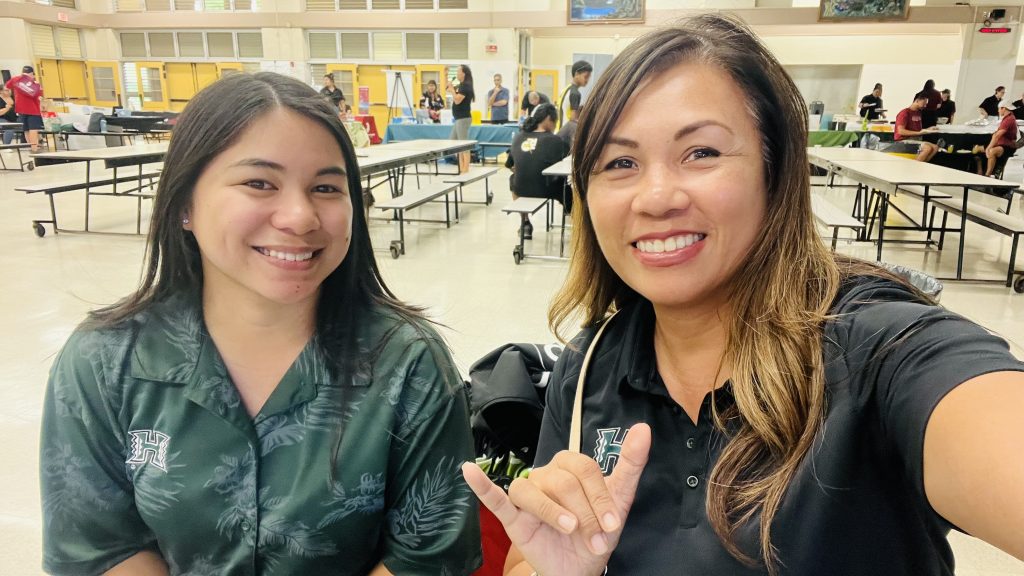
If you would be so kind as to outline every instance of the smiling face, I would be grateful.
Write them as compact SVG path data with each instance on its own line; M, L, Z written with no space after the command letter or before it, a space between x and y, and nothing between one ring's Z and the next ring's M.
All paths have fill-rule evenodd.
M612 269L630 287L660 307L684 307L718 302L725 291L721 289L741 264L760 232L766 213L766 190L760 133L743 104L746 96L728 75L716 67L684 62L661 72L638 87L613 128L587 186L587 203L600 248Z
M196 182L186 228L194 233L201 255L205 292L236 303L254 301L282 305L307 302L314 306L321 284L341 263L349 249L352 226L352 211L341 149L331 133L317 122L287 109L278 108L254 120L233 145L210 161Z

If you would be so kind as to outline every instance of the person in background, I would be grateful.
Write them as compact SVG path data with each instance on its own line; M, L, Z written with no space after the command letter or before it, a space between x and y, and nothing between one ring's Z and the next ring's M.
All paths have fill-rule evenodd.
M535 91L530 91L523 97L520 112L520 118L524 120L531 115L533 111L538 105L551 102L548 96L542 93Z
M496 124L503 124L507 122L509 118L508 102L510 98L508 89L502 86L502 78L501 74L495 74L493 78L494 86L487 94L487 104L491 123Z
M588 84L592 74L593 68L589 62L581 60L574 63L571 68L572 80L563 92L558 102L559 119L558 128L567 122L577 119L582 103L582 95L579 90ZM565 111L568 104L568 112Z
M0 119L5 122L14 123L18 121L13 94L10 89L4 87L0 89ZM2 143L5 145L12 143L16 132L12 130L4 130L2 134Z
M534 468L502 490L471 462L462 469L473 490L504 526L512 544L504 569L507 576L693 575L710 576L953 575L955 559L947 538L952 529L975 536L1024 561L1024 367L1000 336L944 308L905 280L877 264L828 251L814 223L807 157L806 106L795 83L754 33L735 17L705 14L634 40L608 65L581 116L571 172L576 196L568 274L549 309L548 322L554 334L582 328L560 357L549 379Z
M547 198L566 203L562 206L567 212L571 212L571 196L565 198L564 178L546 176L542 174L543 170L563 159L568 154L568 148L560 137L554 134L554 129L557 118L557 109L551 103L539 104L524 122L520 132L514 137L505 166L511 169L510 188L514 197ZM523 224L521 228L524 240L531 240L533 228L528 215L522 214Z
M138 290L120 302L95 311L72 333L53 365L44 402L40 460L43 514L43 567L48 575L97 574L135 576L260 574L264 576L338 574L369 576L437 574L469 575L481 562L478 513L468 487L456 476L460 464L474 456L465 386L440 336L418 308L399 302L381 277L371 246L355 152L333 104L298 80L271 72L229 75L196 94L179 117L154 202L144 277Z
M998 116L998 105L1002 100L1005 93L1005 86L998 86L995 90L994 95L985 98L979 106L979 112L982 118L993 117Z
M43 96L43 90L41 86L36 80L33 67L27 65L23 67L21 75L12 77L4 86L14 94L15 100L15 110L22 123L25 137L30 145L30 153L38 153L39 145L39 131L44 129L42 114L41 100Z
M930 128L937 125L939 116L938 112L943 100L940 92L935 89L935 84L934 80L930 79L925 83L921 93L926 94L928 98L928 104L921 110L922 124L922 128Z
M327 97L338 110L345 111L346 101L342 90L335 85L335 79L333 73L327 73L323 79L323 87L320 92L323 96Z
M859 110L860 116L870 121L885 117L883 103L881 97L883 91L883 87L881 83L876 83L871 93L863 97L859 104Z
M571 151L578 125L577 121L574 119L563 124L557 133L557 136L562 139L566 146L567 150Z
M440 122L440 111L445 108L445 101L438 89L436 81L432 79L427 82L427 89L423 93L419 103L421 109L427 110L429 116L435 124Z
M916 161L928 162L937 152L938 148L935 144L919 140L911 140L912 137L924 135L935 131L935 127L923 129L921 112L927 104L929 97L923 92L919 92L909 107L900 111L896 118L894 140L909 143L915 143L919 145Z
M475 98L472 73L468 65L463 64L458 67L456 74L456 82L449 83L447 87L452 96L453 102L452 108L454 123L450 136L451 139L468 140L469 128L472 122L471 105ZM459 173L466 173L469 169L470 151L458 153Z
M993 176L997 160L1005 155L1012 155L1015 150L1018 137L1018 130L1014 113L1016 106L1007 99L998 104L998 113L1000 117L1000 123L985 150L986 160L985 176Z
M938 118L946 118L946 124L953 124L956 111L956 107L955 102L951 100L951 91L947 88L940 93L942 101L938 111Z
M1014 107L1013 114L1017 120L1024 120L1024 94L1021 98L1013 102Z

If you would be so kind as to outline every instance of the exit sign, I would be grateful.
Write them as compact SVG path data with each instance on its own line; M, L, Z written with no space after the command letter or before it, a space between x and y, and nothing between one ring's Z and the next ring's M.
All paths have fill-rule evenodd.
M1011 29L1007 27L983 27L979 29L979 33L996 33L998 34L1003 33L1007 33L1011 32Z

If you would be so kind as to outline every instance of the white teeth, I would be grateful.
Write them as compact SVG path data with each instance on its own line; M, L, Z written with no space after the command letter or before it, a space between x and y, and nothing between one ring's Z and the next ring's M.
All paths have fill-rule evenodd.
M303 261L310 260L313 256L313 252L295 253L277 252L279 251L270 250L262 248L256 248L260 253L273 258L285 261Z
M703 240L706 236L705 234L687 234L668 238L663 240L642 240L635 243L636 247L643 253L662 253L680 250Z

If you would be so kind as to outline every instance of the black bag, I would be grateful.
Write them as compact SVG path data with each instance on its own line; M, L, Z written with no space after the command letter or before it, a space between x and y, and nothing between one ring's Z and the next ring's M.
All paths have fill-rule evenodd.
M563 349L561 344L514 344L503 345L484 356L470 367L471 393L471 422L478 457L504 458L511 452L528 465L532 465L538 441L544 406L546 389L551 372Z

